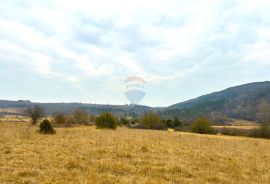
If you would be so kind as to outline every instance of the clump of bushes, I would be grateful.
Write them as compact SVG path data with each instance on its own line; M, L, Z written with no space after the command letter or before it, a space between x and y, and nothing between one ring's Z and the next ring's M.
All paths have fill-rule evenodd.
M45 134L55 134L56 132L53 127L50 121L46 119L42 121L39 126L39 132Z
M204 134L214 134L216 133L214 129L212 128L211 123L207 118L202 118L204 117L200 118L199 118L194 121L193 122L191 125L191 131L195 133Z
M53 121L52 121L54 125L54 126L61 127L71 127L74 121L73 121L72 117L65 115L64 113L58 112L59 113L55 113L53 116Z
M141 128L150 129L156 129L161 130L166 128L166 124L162 121L161 120L159 116L159 115L156 114L152 112L149 112L143 115L145 116L142 117L141 124Z
M88 112L84 109L78 108L74 110L72 115L73 121L77 124L88 124L90 120Z
M251 130L247 129L233 128L225 127L223 128L215 130L217 131L223 135L238 136L249 136L251 134Z
M268 125L259 125L261 126L257 129L254 129L251 134L250 136L252 137L263 138L270 138L270 126Z
M96 119L96 124L97 128L101 128L116 129L117 127L117 119L115 118L113 114L106 112L104 113L103 113L98 117Z
M125 117L121 117L120 120L120 125L129 125L130 123L130 121Z
M180 129L181 129L182 123L176 116L174 119L170 119L164 120L163 121L165 124L167 128Z

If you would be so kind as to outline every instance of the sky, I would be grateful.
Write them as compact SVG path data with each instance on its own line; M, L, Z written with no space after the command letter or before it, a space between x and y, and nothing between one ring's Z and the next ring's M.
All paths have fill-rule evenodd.
M128 99L124 96L125 85L124 81L131 76L139 76L145 80L145 97L141 100L140 104L152 106L166 106L237 85L253 82L270 80L270 0L264 0L157 0L100 0L96 1L88 0L0 0L0 99L13 100L23 99L38 102L77 102L107 104L129 104Z

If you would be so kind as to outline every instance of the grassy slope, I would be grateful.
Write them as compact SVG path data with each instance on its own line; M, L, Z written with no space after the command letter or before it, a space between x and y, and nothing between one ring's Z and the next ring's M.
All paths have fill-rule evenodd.
M95 183L205 183L270 183L270 142L269 140L221 136L199 135L186 133L144 130L136 130L120 128L115 131L107 130L97 130L93 127L82 127L57 129L57 134L48 136L38 134L35 127L29 127L25 124L4 123L0 123L0 183Z

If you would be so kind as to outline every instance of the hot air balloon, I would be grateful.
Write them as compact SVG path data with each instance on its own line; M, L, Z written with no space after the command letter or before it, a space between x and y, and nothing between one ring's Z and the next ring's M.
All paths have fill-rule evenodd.
M144 84L145 84L145 80L142 78L137 76L133 76L128 78L125 80L125 91L124 93L125 95L129 100L132 104L138 104L145 95Z

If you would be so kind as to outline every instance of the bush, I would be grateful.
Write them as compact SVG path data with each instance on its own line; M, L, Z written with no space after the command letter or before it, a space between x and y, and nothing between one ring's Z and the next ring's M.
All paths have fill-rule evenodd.
M120 124L123 125L129 125L129 123L130 123L128 119L124 117L121 117L120 120Z
M199 118L195 120L191 125L191 131L195 133L206 134L214 134L215 132L215 131L211 126L211 125L210 121L206 118Z
M165 119L163 120L162 120L165 125L166 123L166 127L170 128L174 128L173 123L174 122L170 119L166 119L168 120Z
M53 122L54 126L61 127L71 127L71 126L73 122L72 117L67 116L64 114L60 112L59 112L55 114L54 114L53 118Z
M96 124L97 128L103 128L116 129L117 125L117 121L115 117L114 118L113 114L107 112L100 115L100 116L96 118Z
M133 118L132 118L130 122L131 125L134 125L140 123L140 119L137 117Z
M149 129L165 129L166 127L165 123L160 119L159 115L155 114L151 112L147 113L142 117L142 128Z
M173 121L173 124L174 128L181 127L182 125L182 123L176 116Z
M215 130L217 131L223 135L238 136L249 136L251 131L251 130L248 129L234 128L225 127L223 128Z
M180 129L180 128L182 125L181 121L177 118L175 117L172 121L171 119L163 120L163 123L166 124L167 127L170 128L176 128Z
M78 124L84 124L88 123L90 118L89 119L89 115L87 111L83 109L78 108L76 109L75 109L72 115L73 117L74 122Z
M52 125L49 120L45 119L46 120L43 120L42 124L41 122L39 128L39 132L45 134L54 134L56 133Z
M66 118L64 114L62 113L56 113L55 115L54 113L53 119L53 123L56 124L65 124L66 122Z
M256 129L253 130L250 136L252 137L263 138L270 138L270 126L265 125L261 125L260 128Z

